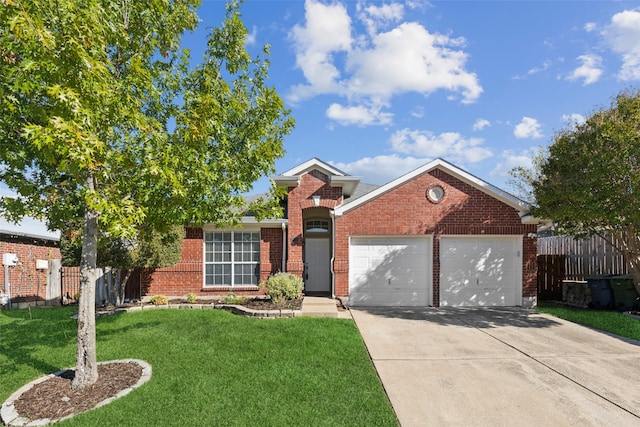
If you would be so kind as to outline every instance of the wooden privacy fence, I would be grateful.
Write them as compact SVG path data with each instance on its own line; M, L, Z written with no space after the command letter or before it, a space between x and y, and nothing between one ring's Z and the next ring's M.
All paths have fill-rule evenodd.
M120 284L120 275L117 269L107 268L97 268L96 293L95 298L97 306L115 302L115 293L118 292ZM62 304L67 304L77 302L80 290L80 267L71 267L59 266L59 272L52 272L59 277L60 283L60 296Z
M624 275L629 274L628 267L623 255L612 247L603 239L597 236L585 239L577 240L571 236L538 237L538 255L565 255L565 280L586 280L588 276L605 275Z
M612 247L603 239L597 236L578 240L571 236L538 237L537 249L538 255L538 300L562 300L562 280L573 280L582 281L591 276L606 275L628 275L628 266L623 255Z
M537 274L537 294L539 300L548 301L559 301L563 299L562 286L562 281L565 280L565 263L566 257L563 255L537 255L537 262L538 267Z

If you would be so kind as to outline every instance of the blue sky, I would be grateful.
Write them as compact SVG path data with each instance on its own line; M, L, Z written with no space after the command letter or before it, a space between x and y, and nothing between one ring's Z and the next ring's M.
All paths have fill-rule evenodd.
M368 183L383 184L439 156L481 178L509 191L507 171L516 166L527 166L536 148L551 144L554 133L600 108L608 106L621 89L637 88L640 81L640 2L610 1L400 1L320 0L292 1L246 0L240 10L249 32L248 49L256 54L266 42L271 45L270 84L276 87L296 120L296 128L285 141L286 156L276 163L278 174L315 156ZM201 29L183 39L195 60L200 57L208 27L220 25L224 14L224 1L204 0L199 13L202 19ZM264 191L269 184L263 179L255 185L255 192Z
M261 52L263 44L271 44L270 84L275 87L296 119L296 127L285 141L286 156L275 163L279 174L315 156L368 183L383 184L426 163L438 156L505 190L510 191L508 171L518 165L528 166L537 147L550 145L555 133L599 108L608 106L619 91L640 86L640 1L471 1L247 0L241 6L241 14L250 34L246 47L254 54ZM202 20L199 30L184 36L183 45L191 50L193 62L201 61L209 28L221 25L225 12L225 0L203 0L199 13ZM253 193L267 191L268 179L257 181Z

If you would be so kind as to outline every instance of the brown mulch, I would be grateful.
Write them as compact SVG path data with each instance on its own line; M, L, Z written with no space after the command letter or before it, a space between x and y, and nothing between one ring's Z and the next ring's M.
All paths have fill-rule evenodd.
M241 301L229 303L221 299L217 300L205 299L198 299L192 304L205 304L205 305L213 303L218 304L230 304L239 305L256 310L267 310L286 309L301 310L303 299L288 300L280 303L275 303L269 298L253 298L249 297ZM168 301L170 305L179 304L191 304L185 299L172 299Z
M99 403L136 384L142 375L142 368L138 363L120 362L112 362L98 365L99 380L94 384L78 390L71 389L71 383L75 374L74 370L66 370L59 376L55 376L35 385L29 390L21 395L14 403L15 409L20 416L33 420L46 418L54 420L84 412L93 408Z
M94 384L79 390L71 390L71 383L75 374L74 370L67 370L59 376L55 376L35 385L31 389L24 393L14 402L14 406L19 415L32 421L39 419L47 418L52 420L78 414L94 408L97 404L136 384L142 375L142 367L136 363L120 362L114 362L98 365L99 380ZM301 310L303 298L277 304L267 298L248 298L236 304L257 310L288 309ZM201 304L221 303L225 301L197 300L193 304ZM172 299L169 304L189 303L185 300Z

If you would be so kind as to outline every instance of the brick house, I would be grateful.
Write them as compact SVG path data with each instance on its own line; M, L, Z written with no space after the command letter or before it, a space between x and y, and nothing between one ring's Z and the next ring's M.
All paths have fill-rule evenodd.
M13 254L17 256L17 262L15 266L7 267L8 277L5 277L5 268L0 268L0 293L9 294L15 307L20 307L24 305L43 305L50 302L51 296L47 291L49 260L59 260L61 256L59 246L60 236L59 232L52 232L48 230L45 224L35 219L26 217L18 224L9 223L4 218L0 218L0 254ZM54 303L60 303L58 298Z
M536 303L536 221L527 215L526 203L443 160L437 159L382 186L367 184L315 158L272 178L277 184L288 188L284 218L257 222L253 217L244 217L240 228L218 229L207 226L187 229L181 262L174 267L154 270L143 278L142 295L162 294L177 296L193 292L199 295L257 294L259 282L275 272L286 271L305 278L305 295L315 294L346 298L350 306L530 306Z

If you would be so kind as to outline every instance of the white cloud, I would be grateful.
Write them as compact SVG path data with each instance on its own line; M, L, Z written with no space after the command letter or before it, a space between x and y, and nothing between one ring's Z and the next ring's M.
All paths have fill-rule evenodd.
M533 158L538 152L538 148L533 147L518 153L512 150L506 150L501 153L500 158L494 169L488 174L493 177L504 177L509 176L509 171L516 167L522 167L531 168L533 163Z
M614 52L621 55L623 63L618 76L622 80L626 81L633 80L640 80L640 41L640 11L634 10L627 10L616 14L612 18L610 24L603 30L602 34L606 42Z
M424 117L425 113L424 107L420 106L417 106L412 110L411 115L416 118L420 118Z
M354 176L362 176L364 182L382 185L403 175L433 160L428 158L402 157L394 154L392 155L384 155L373 157L366 157L350 163L337 163L331 162L335 167Z
M256 26L254 25L251 32L247 34L247 36L245 42L246 45L253 45L256 43L257 35L258 31Z
M468 56L462 49L465 43L464 39L430 32L418 22L407 22L397 24L403 17L405 7L396 2L379 6L367 6L358 2L358 18L366 20L369 33L357 34L352 26L352 22L345 5L338 2L323 4L316 0L306 0L305 5L305 24L293 26L289 34L296 53L296 65L302 72L306 81L291 88L289 99L293 104L323 93L347 97L350 104L359 103L370 106L386 106L395 95L412 92L428 95L439 90L448 91L463 103L474 103L483 91L476 74L465 69ZM393 27L389 32L381 27Z
M572 113L574 114L568 114L562 115L561 119L566 126L575 127L576 125L580 125L585 123L586 119L583 115L576 113Z
M487 120L482 118L478 118L473 125L472 129L475 131L480 131L487 127L491 126L491 122Z
M389 32L381 33L373 38L371 48L356 49L347 57L347 69L353 73L348 84L354 94L390 99L393 95L410 92L417 92L426 95L441 89L462 94L462 103L474 103L483 91L475 73L470 73L464 69L468 54L462 51L450 49L452 45L457 46L462 43L460 39L455 39L442 35L429 33L423 26L417 23L403 23Z
M533 118L527 117L523 117L522 121L514 127L514 133L515 137L520 139L527 138L542 138L541 126L537 120Z
M385 28L392 24L401 20L404 15L404 5L399 3L382 4L381 6L367 5L363 1L359 1L357 5L358 18L365 24L369 35L375 35L380 27Z
M374 107L368 108L364 106L359 106L345 107L334 102L327 110L326 113L327 117L343 125L356 125L360 126L375 125L386 125L392 123L393 114L381 112L379 107Z
M299 101L323 93L338 93L342 91L339 82L340 72L333 62L336 53L349 51L352 43L351 32L351 20L344 6L340 4L326 5L313 0L307 0L305 4L306 18L306 27L295 25L289 35L294 41L296 53L296 64L302 71L308 83L293 88L292 101Z
M525 79L529 76L531 76L547 70L551 67L552 63L553 62L549 60L545 60L541 66L529 69L525 75L517 75L511 78L514 80L520 80Z
M484 140L480 138L465 138L461 134L454 132L447 132L436 135L428 131L420 130L403 129L395 132L390 138L390 142L393 150L399 153L423 157L435 158L440 157L449 159L454 162L467 163L476 163L492 156L492 152L487 148L483 146Z
M597 82L603 73L602 64L602 59L600 56L593 54L586 54L578 57L577 59L583 63L566 78L569 80L573 80L584 79L583 84L585 86Z
M597 28L597 24L593 22L588 22L583 27L586 32L592 32Z

